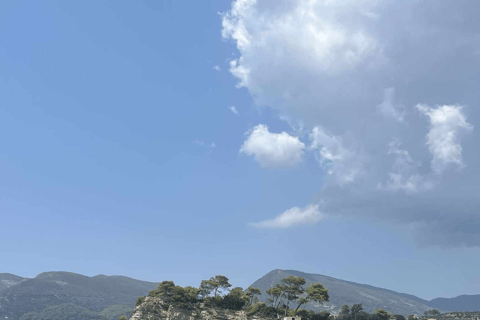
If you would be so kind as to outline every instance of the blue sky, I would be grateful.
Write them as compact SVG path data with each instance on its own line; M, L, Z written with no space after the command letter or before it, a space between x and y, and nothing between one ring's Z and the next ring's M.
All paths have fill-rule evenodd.
M13 1L0 3L0 271L31 277L43 271L70 271L88 275L119 274L150 281L172 280L181 285L198 285L202 279L222 273L235 285L245 287L273 269L295 269L383 287L428 299L478 293L479 273L480 218L478 214L476 124L479 96L480 25L472 16L474 2L452 8L448 1L439 1L435 11L426 17L427 4L414 3L404 7L372 0L309 4L305 1L213 1L160 0L67 2L50 0L41 2Z

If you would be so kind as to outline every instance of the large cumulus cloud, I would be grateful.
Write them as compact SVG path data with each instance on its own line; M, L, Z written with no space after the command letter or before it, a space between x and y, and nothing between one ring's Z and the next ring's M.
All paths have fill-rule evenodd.
M476 149L480 76L480 24L474 12L480 12L480 3L475 1L419 0L393 1L367 0L235 0L230 11L222 15L222 36L236 44L241 56L230 63L230 71L238 80L238 86L247 88L258 106L268 106L278 111L279 116L289 122L294 129L302 128L308 133L300 137L318 161L321 172L328 176L315 198L323 215L355 215L375 219L382 219L409 226L418 243L448 246L480 246L480 213L478 196L480 172L477 167L479 153Z

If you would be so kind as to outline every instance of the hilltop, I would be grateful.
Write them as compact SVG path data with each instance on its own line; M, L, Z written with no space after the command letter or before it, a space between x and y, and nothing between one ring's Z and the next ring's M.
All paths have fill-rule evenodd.
M421 315L426 311L430 309L435 308L441 311L473 311L480 310L480 295L466 296L461 296L454 298L438 298L430 301L411 295L369 285L356 283L318 274L311 274L293 270L285 270L277 269L268 273L250 285L260 289L262 293L260 297L260 301L266 301L267 297L265 291L279 283L281 279L290 276L300 276L306 279L307 286L311 283L319 282L329 289L330 301L325 307L321 306L308 305L304 307L316 310L327 310L335 312L339 310L341 306L345 304L350 305L357 303L361 303L366 311L372 312L377 308L383 308L393 313L406 315L411 314L417 314Z
M109 276L101 275L90 277L69 272L46 272L38 275L34 278L28 279L13 275L1 274L0 280L3 285L0 289L0 319L7 318L13 320L18 320L24 314L33 312L40 313L49 307L63 305L74 306L96 312L101 312L110 307L117 305L119 310L123 310L127 307L132 310L138 297L146 294L158 286L158 283L148 282L121 276ZM66 308L58 308L57 310L62 310ZM50 314L55 310L49 310Z

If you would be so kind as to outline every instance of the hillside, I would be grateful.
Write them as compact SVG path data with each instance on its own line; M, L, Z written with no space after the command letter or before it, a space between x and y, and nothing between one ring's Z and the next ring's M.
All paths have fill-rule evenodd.
M74 305L95 312L99 312L113 305L129 306L133 309L136 299L147 294L158 286L158 283L141 281L121 276L106 276L102 275L90 277L68 272L45 272L32 279L13 278L16 283L0 291L0 319L7 318L17 320L23 315L30 312L42 313L47 307L62 305Z
M462 295L452 298L437 298L429 301L429 305L434 308L441 308L453 311L480 311L480 294L476 295Z
M304 307L316 310L338 310L342 305L346 304L351 305L357 303L361 303L366 311L371 312L378 308L383 308L395 314L401 314L405 315L412 314L422 314L431 308L427 301L414 296L372 286L363 284L356 283L316 274L309 274L292 270L279 270L277 269L270 272L263 277L254 282L251 286L259 288L262 292L261 301L266 301L268 297L265 291L279 283L284 278L291 275L296 277L300 276L306 279L306 286L315 282L319 282L329 289L330 301L326 307L316 306L310 304Z
M0 273L0 293L6 289L23 281L28 279L24 278L12 274L6 273Z

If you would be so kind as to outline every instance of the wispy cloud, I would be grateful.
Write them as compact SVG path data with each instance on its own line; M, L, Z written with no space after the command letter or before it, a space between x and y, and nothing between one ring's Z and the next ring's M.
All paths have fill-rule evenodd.
M240 114L239 113L235 106L230 106L229 108L232 112L233 113L236 115Z
M217 65L216 65L212 68L217 71L221 71L221 68Z
M318 205L309 205L304 208L294 207L287 210L273 219L256 222L248 224L252 227L257 228L281 228L283 229L297 226L306 225L312 225L318 222L322 219L322 215L319 210Z
M210 149L212 149L216 148L216 144L214 142L208 143L204 142L206 141L201 140L197 140L199 139L193 141L197 146L202 147L206 147Z

